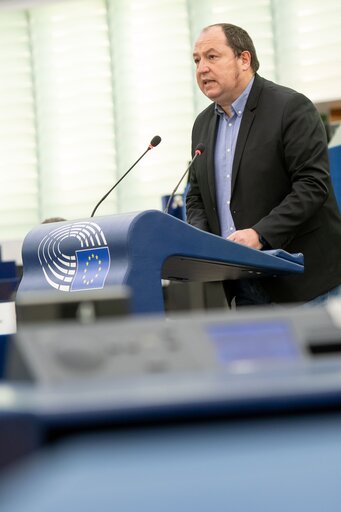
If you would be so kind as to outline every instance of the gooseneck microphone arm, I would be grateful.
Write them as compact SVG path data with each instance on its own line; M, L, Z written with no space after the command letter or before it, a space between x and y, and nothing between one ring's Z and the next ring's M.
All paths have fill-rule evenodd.
M152 138L152 139L144 153L137 159L134 163L125 173L114 185L100 200L96 205L91 214L91 217L93 217L96 211L100 205L108 196L118 185L125 177L137 164L145 155L146 153L158 145L161 141L161 137L157 135Z
M164 208L164 213L168 213L169 208L171 203L178 188L188 172L194 162L198 156L202 155L203 151L204 152L205 148L204 144L200 143L199 143L195 149L195 153L193 158L190 162L184 173L174 189L170 196L165 209Z

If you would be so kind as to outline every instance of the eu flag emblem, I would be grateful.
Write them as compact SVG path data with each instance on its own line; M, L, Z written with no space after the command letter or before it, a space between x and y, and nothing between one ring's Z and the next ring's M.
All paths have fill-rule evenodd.
M77 268L71 287L71 291L76 291L88 289L103 289L110 265L110 256L108 247L101 247L99 248L94 248L90 249L78 250L75 253L77 261Z

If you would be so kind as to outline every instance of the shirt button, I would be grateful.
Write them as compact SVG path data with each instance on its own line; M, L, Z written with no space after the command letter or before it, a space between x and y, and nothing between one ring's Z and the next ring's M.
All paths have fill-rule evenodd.
M232 227L230 227L230 231L233 231L235 229Z
M230 178L230 175L229 174L225 177Z
M229 149L228 147L227 152L230 152L230 148Z
M232 125L232 123L229 123L228 126L231 127Z
M242 113L241 109L240 111L239 109L238 114L241 115Z
M230 205L230 201L227 201L227 205Z

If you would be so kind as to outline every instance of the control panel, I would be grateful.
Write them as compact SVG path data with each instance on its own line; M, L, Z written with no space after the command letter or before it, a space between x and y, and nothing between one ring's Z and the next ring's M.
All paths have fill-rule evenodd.
M258 308L239 313L224 312L179 314L168 317L132 317L117 319L104 318L94 322L82 323L73 321L21 324L13 341L8 364L8 377L15 380L26 379L48 385L78 381L97 381L148 377L154 375L164 375L176 378L182 375L246 376L274 376L305 372L337 365L341 371L341 328L333 321L333 315L325 308L286 307L282 308Z

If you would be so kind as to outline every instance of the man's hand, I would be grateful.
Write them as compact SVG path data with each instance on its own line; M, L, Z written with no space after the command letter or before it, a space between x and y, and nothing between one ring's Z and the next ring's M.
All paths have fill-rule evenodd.
M259 240L259 235L254 229L250 228L249 229L239 230L236 231L227 237L227 240L239 243L255 249L261 249L262 245Z

